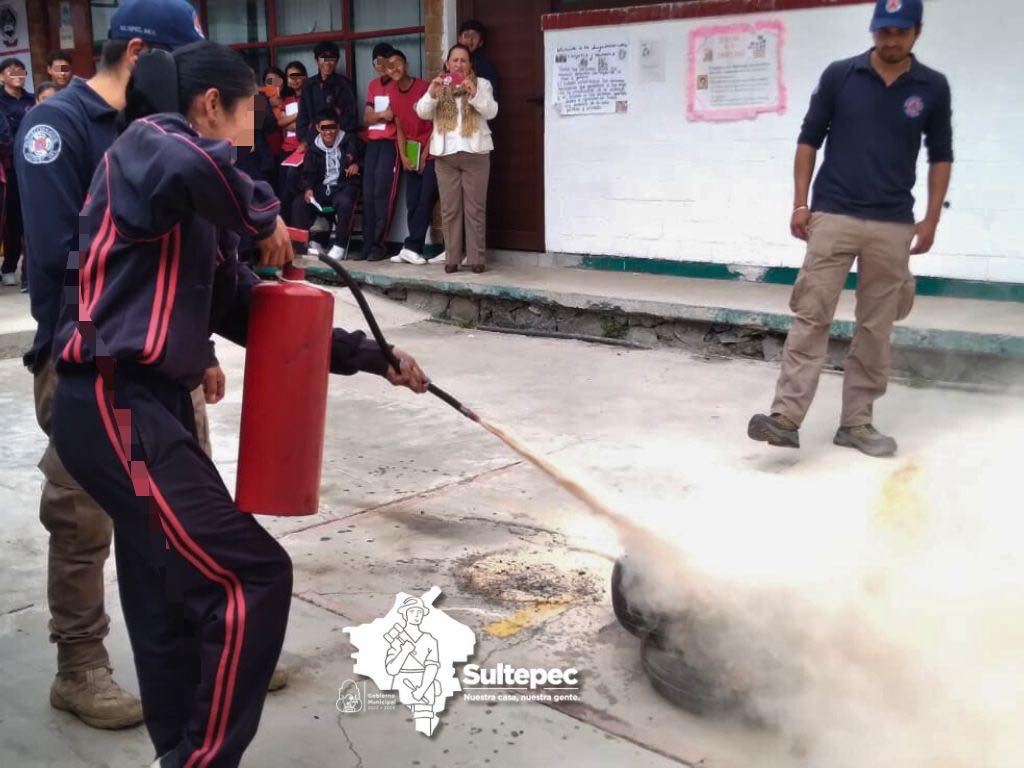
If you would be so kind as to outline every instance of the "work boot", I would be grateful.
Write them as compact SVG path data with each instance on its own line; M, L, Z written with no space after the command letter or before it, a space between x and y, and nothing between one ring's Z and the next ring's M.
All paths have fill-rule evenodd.
M781 447L799 448L799 427L788 417L778 413L772 413L771 415L757 414L750 419L747 432L748 436L752 439L765 442L772 446Z
M278 665L275 668L268 685L268 692L275 692L287 686L289 679L289 675L288 671L285 667Z
M52 707L73 714L89 726L101 729L120 729L137 725L144 720L140 701L122 689L111 677L111 668L104 666L81 672L58 674L51 687L50 702Z
M866 455L874 457L889 457L895 455L897 448L897 444L894 438L879 433L871 424L851 427L840 427L834 438L834 444L845 447L856 448Z

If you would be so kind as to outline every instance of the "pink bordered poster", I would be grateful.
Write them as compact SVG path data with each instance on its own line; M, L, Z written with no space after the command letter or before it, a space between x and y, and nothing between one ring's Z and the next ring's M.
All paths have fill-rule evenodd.
M786 106L786 92L782 75L782 52L784 29L782 22L774 21L697 27L691 30L689 36L689 63L687 75L687 118L693 121L723 121L752 119L763 113L783 113Z

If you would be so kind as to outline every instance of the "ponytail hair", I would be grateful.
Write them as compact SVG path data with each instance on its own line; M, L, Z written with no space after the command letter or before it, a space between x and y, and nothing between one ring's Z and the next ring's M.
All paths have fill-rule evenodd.
M120 124L122 130L136 119L162 112L176 112L186 115L196 97L213 88L218 90L225 110L231 111L239 100L253 95L256 90L255 75L242 56L237 51L219 44L204 40L180 48L172 53L159 49L153 49L140 56L128 85L125 110L122 114Z

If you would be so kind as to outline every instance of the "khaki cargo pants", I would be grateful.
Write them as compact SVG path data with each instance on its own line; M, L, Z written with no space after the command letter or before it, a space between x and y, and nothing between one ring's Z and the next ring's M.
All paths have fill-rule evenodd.
M811 219L807 252L789 303L796 316L782 352L782 367L772 409L801 424L815 395L828 346L830 328L841 291L854 260L858 263L854 335L844 362L843 404L840 425L847 428L871 423L873 403L886 392L891 366L891 333L894 322L908 316L914 300L915 281L909 270L909 251L915 232L914 224L873 221L815 211Z
M58 671L63 674L109 665L109 658L102 641L109 629L109 620L104 607L104 564L109 554L112 534L112 520L68 473L50 441L38 465L44 476L40 506L40 519L50 535L48 559L48 600L50 611L50 641L58 645ZM51 363L46 362L35 375L34 392L37 420L44 432L50 436L53 397L58 379ZM200 387L192 395L199 441L209 456L211 452L205 402Z

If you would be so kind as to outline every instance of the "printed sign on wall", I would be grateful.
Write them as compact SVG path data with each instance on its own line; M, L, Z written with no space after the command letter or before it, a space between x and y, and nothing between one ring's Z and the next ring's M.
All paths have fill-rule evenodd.
M28 73L26 78L25 89L32 91L33 84L28 25L25 4L25 0L0 0L0 59L10 57L18 58L24 65Z
M629 43L625 41L615 42L576 43L556 46L554 55L553 82L554 108L562 115L606 114L627 111L628 101L627 92Z
M689 38L689 64L687 76L687 116L689 120L719 121L752 119L763 113L783 113L786 106L786 89L783 81L781 57L784 28L778 20L753 23L698 27L691 30Z

